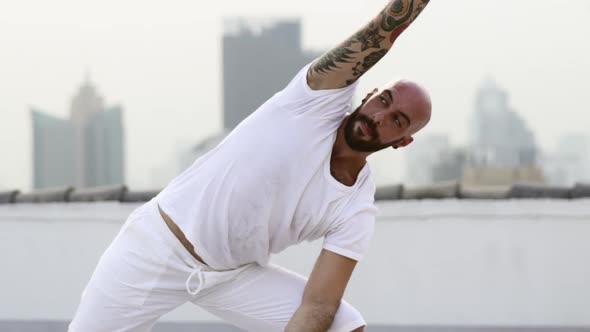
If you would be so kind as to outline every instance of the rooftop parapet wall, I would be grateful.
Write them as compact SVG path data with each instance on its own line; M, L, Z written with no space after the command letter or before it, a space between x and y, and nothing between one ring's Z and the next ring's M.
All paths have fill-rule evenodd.
M345 298L362 313L369 326L413 325L488 326L480 331L498 331L497 326L590 326L589 287L590 266L587 262L590 249L590 198L571 199L472 200L468 199L423 199L377 201L379 212L370 249L356 268ZM107 202L59 202L40 204L6 204L0 206L0 245L8 250L1 251L0 293L7 304L0 311L0 320L41 321L69 321L76 309L82 292L103 252L116 236L125 220L140 203ZM321 240L292 247L272 257L272 262L304 275L309 274L322 247ZM215 318L191 304L167 314L163 320L204 323L212 322ZM463 331L463 329L446 328L440 331ZM31 291L32 285L42 285Z
M374 199L378 201L397 200L446 199L475 199L490 200L513 199L571 199L590 198L590 184L579 183L571 187L566 187L530 184L515 184L511 186L466 186L458 182L446 182L425 186L406 186L402 184L387 185L377 188ZM18 190L0 191L0 204L29 203L74 202L97 202L104 201L135 202L145 202L150 200L158 194L160 190L152 190L134 191L123 185L115 185L90 188L59 187L24 193Z
M15 198L15 203L42 203L65 202L69 202L69 197L74 188L68 186L66 187L62 187L50 188L27 193L18 193Z
M1 191L0 194L0 204L3 204L14 203L17 195L19 194L19 191L17 190L14 190L10 191Z
M105 201L117 201L122 202L128 189L125 185L116 185L114 186L105 186L90 188L78 189L71 192L69 198L69 202L82 202Z
M575 185L576 186L572 189L571 196L571 197L575 199L578 198L586 198L590 197L590 184L583 184L579 183Z

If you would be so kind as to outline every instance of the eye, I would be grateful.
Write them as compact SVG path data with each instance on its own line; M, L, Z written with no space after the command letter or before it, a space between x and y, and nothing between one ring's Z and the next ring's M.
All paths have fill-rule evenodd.
M380 99L383 105L387 105L387 103L386 99L382 96L380 96Z
M402 126L400 119L399 121L399 116L395 115L397 116L394 116L394 120L395 122L398 126L399 127L401 128Z

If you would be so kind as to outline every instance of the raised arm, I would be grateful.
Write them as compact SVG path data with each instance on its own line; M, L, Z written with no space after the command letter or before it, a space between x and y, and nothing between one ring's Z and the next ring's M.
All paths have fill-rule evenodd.
M389 50L399 35L409 26L428 4L430 0L392 0L373 20L338 46L330 50L315 61L310 68L307 74L308 85L314 90L343 88L353 83L378 62Z

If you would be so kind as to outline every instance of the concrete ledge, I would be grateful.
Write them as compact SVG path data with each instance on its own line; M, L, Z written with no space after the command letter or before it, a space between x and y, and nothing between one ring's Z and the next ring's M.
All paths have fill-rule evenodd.
M508 198L544 198L563 199L567 199L571 198L571 188L565 187L550 186L546 186L531 184L517 184L512 186L512 187L508 194Z
M0 204L7 204L14 203L17 195L21 192L17 190L13 190L13 191L0 192Z
M376 189L375 198L375 200L397 200L401 199L403 189L403 185L399 184L397 185L391 185L380 187Z
M571 198L575 199L578 198L590 198L590 183L577 183L572 190L571 194Z
M483 186L479 187L469 186L461 186L459 190L459 198L464 199L480 199L484 200L489 199L506 199L511 188L507 186Z
M460 186L458 182L446 182L444 183L435 184L428 186L411 188L403 187L401 198L406 200L411 199L437 199L458 198L459 194Z
M122 201L125 193L129 189L124 185L114 185L110 186L103 186L91 188L75 189L70 195L70 202L84 202L107 201Z
M154 190L152 191L126 191L123 195L121 202L146 202L150 200L157 195L160 191L161 190Z
M438 184L416 187L407 187L402 184L387 185L376 188L375 201L400 200L438 199L465 199L482 200L530 198L565 199L590 198L590 183L579 183L572 187L566 187L531 184L516 184L511 187L505 186L464 186L457 182L443 182ZM70 202L89 202L108 201L131 202L147 202L157 195L161 190L130 191L126 185L114 185L89 188L76 189L72 187L62 187L50 188L26 193L22 193L17 190L0 192L0 204L23 203Z
M23 193L16 195L15 203L38 203L61 202L68 202L70 193L73 191L73 188L68 186L69 187L60 187L44 189L27 193Z

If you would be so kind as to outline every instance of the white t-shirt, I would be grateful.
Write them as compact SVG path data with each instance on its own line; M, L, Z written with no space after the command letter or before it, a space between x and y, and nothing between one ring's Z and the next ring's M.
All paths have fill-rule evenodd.
M306 82L307 65L295 77L285 89L277 93L241 123L214 149L202 157L169 184L156 198L160 206L180 228L205 262L215 269L230 269L253 262L263 265L267 264L271 253L277 253L294 244L324 238L323 248L358 261L366 251L373 232L376 209L374 205L375 186L371 178L368 163L363 167L354 186L347 186L334 179L330 172L330 158L337 131L346 113L351 111L351 100L357 84L334 90L311 90Z

